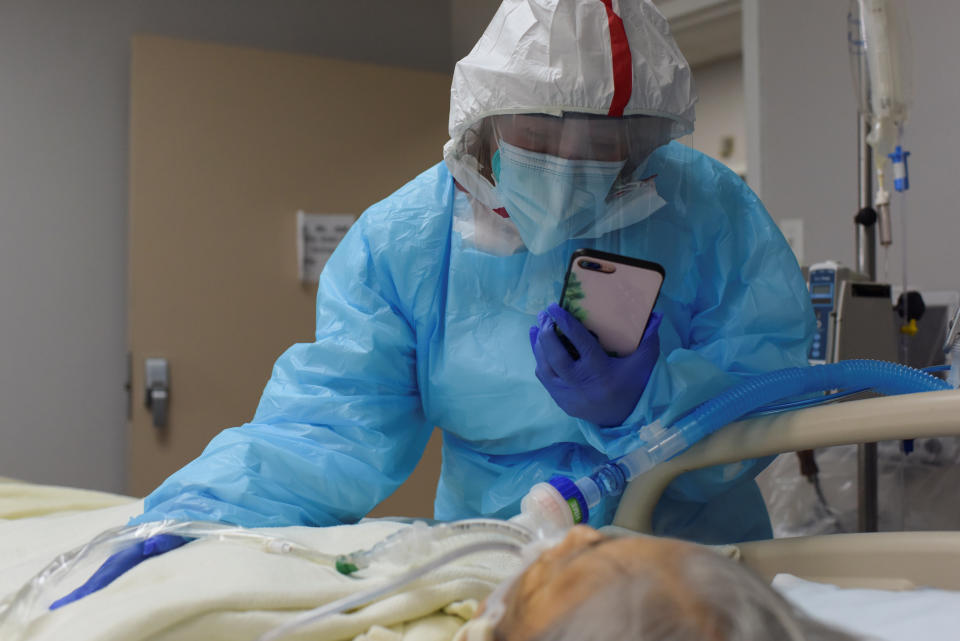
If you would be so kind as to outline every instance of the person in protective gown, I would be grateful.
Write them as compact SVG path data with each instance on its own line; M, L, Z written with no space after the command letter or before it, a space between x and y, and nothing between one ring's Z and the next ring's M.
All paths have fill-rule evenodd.
M249 527L351 523L359 519L400 486L416 466L435 425L443 429L443 466L435 503L435 518L512 517L528 488L557 474L577 478L635 446L637 428L658 419L665 424L748 376L805 363L814 320L796 258L758 199L734 172L673 140L693 130L695 99L690 71L662 16L648 0L505 0L474 49L454 68L448 141L441 161L362 214L331 257L318 282L315 342L294 345L279 358L251 423L218 434L199 457L174 474L145 499L145 511L134 522L168 519L220 521ZM575 319L556 306L570 255L584 247L660 263L666 273L653 316L636 354L620 358L607 355ZM702 542L730 542L771 536L770 523L754 479L766 459L684 474L669 487L654 512L655 533ZM589 515L594 527L610 522L615 505L610 501ZM583 355L574 361L557 339L558 326Z

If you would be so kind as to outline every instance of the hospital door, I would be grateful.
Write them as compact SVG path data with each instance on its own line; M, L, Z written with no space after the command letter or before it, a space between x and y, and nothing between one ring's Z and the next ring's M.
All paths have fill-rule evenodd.
M132 43L129 178L129 251L128 334L131 375L128 492L141 497L198 454L219 430L249 421L276 359L290 344L312 340L316 285L299 282L295 238L296 212L357 214L439 160L445 140L450 81L449 75L289 54L138 35ZM436 432L423 461L408 483L377 509L377 513L430 517L440 457ZM146 408L145 370L148 359L161 370L166 363L169 386L164 407L162 376L157 379L154 408L166 410L165 427L155 427L153 413Z

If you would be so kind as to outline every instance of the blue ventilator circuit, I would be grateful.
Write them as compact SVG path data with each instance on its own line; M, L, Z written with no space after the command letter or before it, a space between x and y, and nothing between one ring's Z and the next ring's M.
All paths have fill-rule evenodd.
M749 378L701 405L669 426L663 426L659 421L643 426L637 434L643 445L620 457L609 461L589 475L576 480L558 476L534 486L521 502L521 514L510 519L535 531L565 528L589 520L589 511L604 499L622 494L628 482L660 463L670 459L724 426L782 399L814 393L840 389L871 390L882 395L893 395L952 389L948 383L923 371L890 362L871 360L849 360L803 368L788 368ZM792 404L785 404L783 409L796 409Z

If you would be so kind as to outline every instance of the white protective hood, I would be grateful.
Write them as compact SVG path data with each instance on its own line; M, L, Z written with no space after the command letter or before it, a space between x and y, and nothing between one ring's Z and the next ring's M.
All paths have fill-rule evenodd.
M690 68L671 35L667 21L649 0L504 0L485 32L469 54L457 63L453 76L449 125L450 141L444 146L444 159L455 179L488 207L495 209L502 206L492 185L479 174L476 160L465 153L462 138L468 129L487 116L514 113L541 113L560 116L564 111L619 116L642 115L666 117L674 123L673 138L693 131L695 94Z

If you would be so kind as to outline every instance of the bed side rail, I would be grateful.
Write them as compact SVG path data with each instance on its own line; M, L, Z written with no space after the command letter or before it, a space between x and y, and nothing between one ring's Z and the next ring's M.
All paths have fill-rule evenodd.
M667 485L680 474L691 470L775 454L832 446L902 439L953 436L960 436L960 389L852 401L741 421L728 425L675 458L659 465L633 480L627 487L613 522L617 526L650 534L653 509Z

